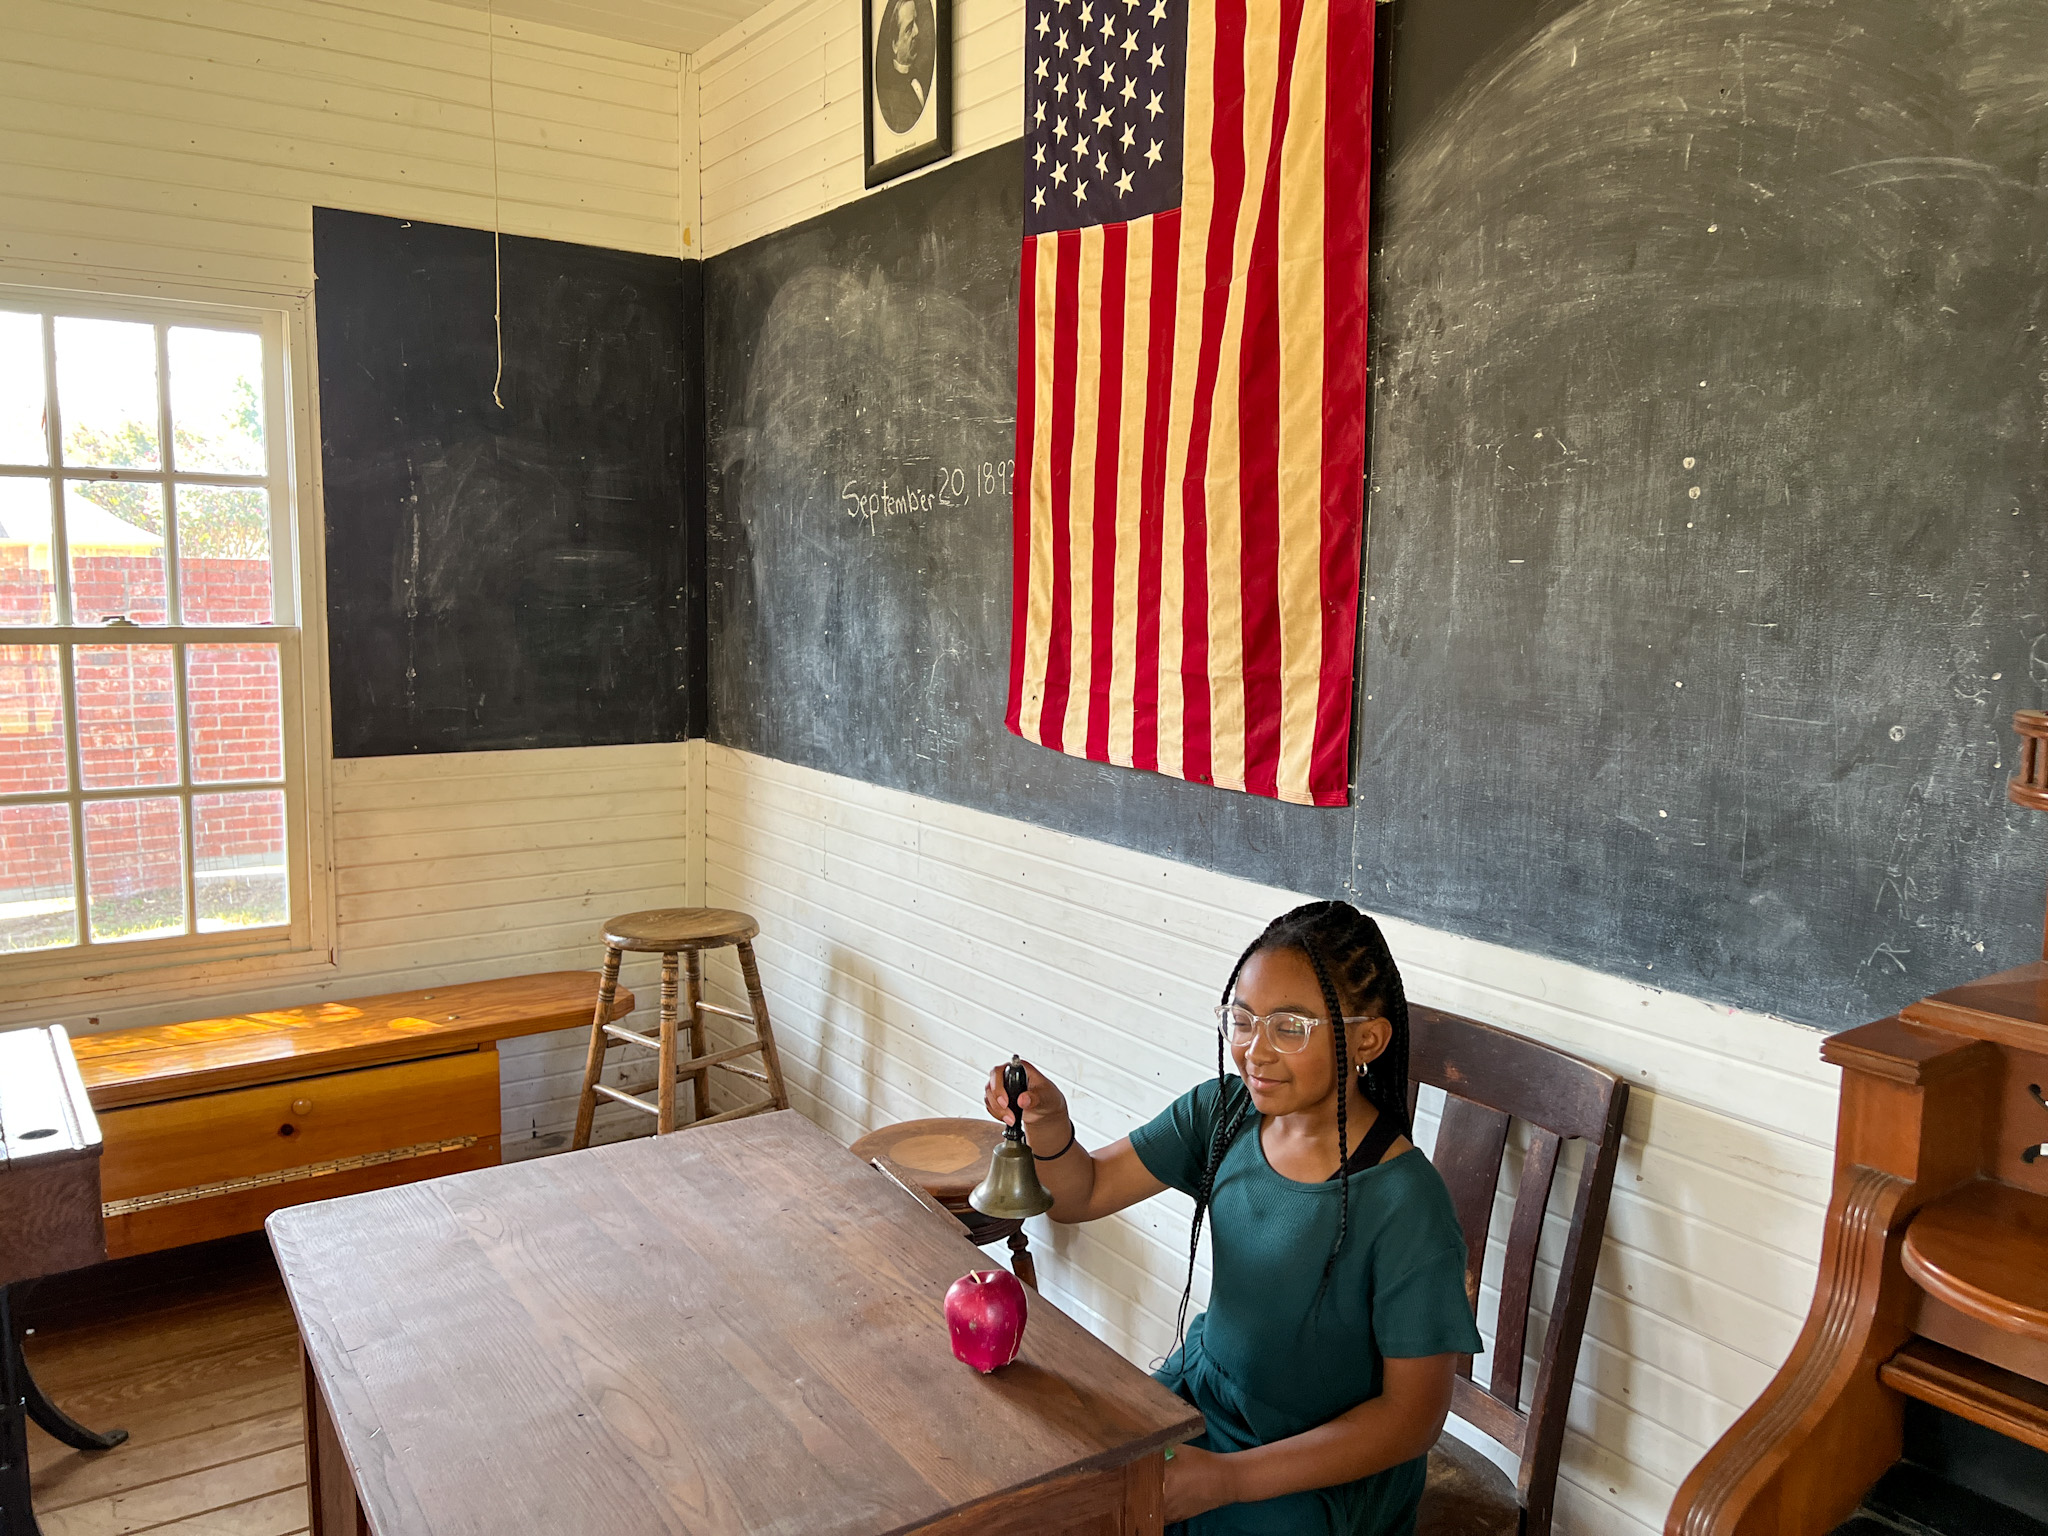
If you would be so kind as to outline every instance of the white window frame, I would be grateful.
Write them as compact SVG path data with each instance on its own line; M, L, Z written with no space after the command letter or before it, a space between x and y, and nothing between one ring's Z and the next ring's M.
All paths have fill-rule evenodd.
M173 465L164 328L187 324L255 333L263 339L266 466L261 476L175 470L87 470L63 464L50 320L44 321L46 406L50 415L50 464L7 471L9 478L43 478L60 483L53 498L52 553L60 616L69 597L70 570L61 514L62 482L92 479L170 486L182 482L254 486L270 492L273 623L261 625L126 625L110 627L94 622L0 627L0 645L57 645L66 717L67 790L59 794L8 797L7 803L64 803L71 807L79 943L0 955L0 995L25 1003L114 992L145 982L154 989L272 972L333 969L336 920L330 842L331 751L326 728L326 656L311 335L306 296L145 283L113 291L67 276L62 285L21 283L0 268L0 309L149 323L157 327L160 432L166 465ZM280 655L284 778L261 785L285 790L288 924L258 929L191 933L148 939L95 942L91 940L79 819L88 800L140 797L178 798L183 814L185 896L189 915L194 900L191 799L222 787L191 781L188 728L178 734L179 785L114 791L87 791L81 785L73 676L67 652L72 646L171 645L181 721L185 719L185 645L211 643L276 645ZM178 582L175 511L169 513L166 532L167 598Z

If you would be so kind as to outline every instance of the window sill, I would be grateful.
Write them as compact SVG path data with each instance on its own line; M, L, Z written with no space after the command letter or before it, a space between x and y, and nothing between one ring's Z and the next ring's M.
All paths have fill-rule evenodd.
M243 988L283 981L317 980L337 971L334 952L279 937L261 945L244 944L196 953L186 948L127 956L98 949L85 956L70 950L0 959L0 989L8 1000L0 1009L0 1027L20 1023L65 1021L85 1007L120 1005L128 995L146 989L151 999L169 1005L188 993L196 1010L203 1014L213 998L229 997Z

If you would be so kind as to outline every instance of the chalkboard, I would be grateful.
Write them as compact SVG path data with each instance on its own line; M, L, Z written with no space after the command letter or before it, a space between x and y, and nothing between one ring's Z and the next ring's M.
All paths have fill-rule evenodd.
M1830 0L1588 0L1537 7L1504 0L1395 0L1378 153L1367 604L1351 809L1288 807L1030 749L1001 730L1009 615L1009 501L980 474L1009 455L1022 162L1014 145L881 193L707 262L712 734L735 746L1305 891L1351 895L1375 910L1831 1029L1878 1016L1934 989L2039 954L2048 826L2005 802L2013 711L2048 699L2048 201L2038 185L2048 139L2028 73L2048 52L2048 9L2031 0L1864 0L1852 18Z
M701 315L685 264L673 259L512 236L502 239L504 368L498 391L491 233L317 208L314 231L333 740L337 757L658 741L684 738L703 690L692 686L691 523L701 548L701 484L691 440L701 432Z

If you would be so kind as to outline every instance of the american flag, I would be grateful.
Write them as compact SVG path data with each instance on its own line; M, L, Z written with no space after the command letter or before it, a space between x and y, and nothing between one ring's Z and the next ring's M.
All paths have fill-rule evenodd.
M1363 500L1366 195L1373 14L1368 0L1032 0L1026 14L1026 202L1021 277L1011 731L1061 752L1303 803L1346 804Z

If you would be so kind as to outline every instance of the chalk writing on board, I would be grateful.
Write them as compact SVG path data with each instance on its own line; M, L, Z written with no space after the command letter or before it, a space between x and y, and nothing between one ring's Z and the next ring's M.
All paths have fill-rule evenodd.
M987 460L964 466L939 466L930 471L925 485L907 483L894 488L885 474L879 488L865 489L857 479L841 482L840 500L848 518L865 519L871 533L879 520L945 507L962 506L987 497L1009 498L1014 469L1013 459Z

